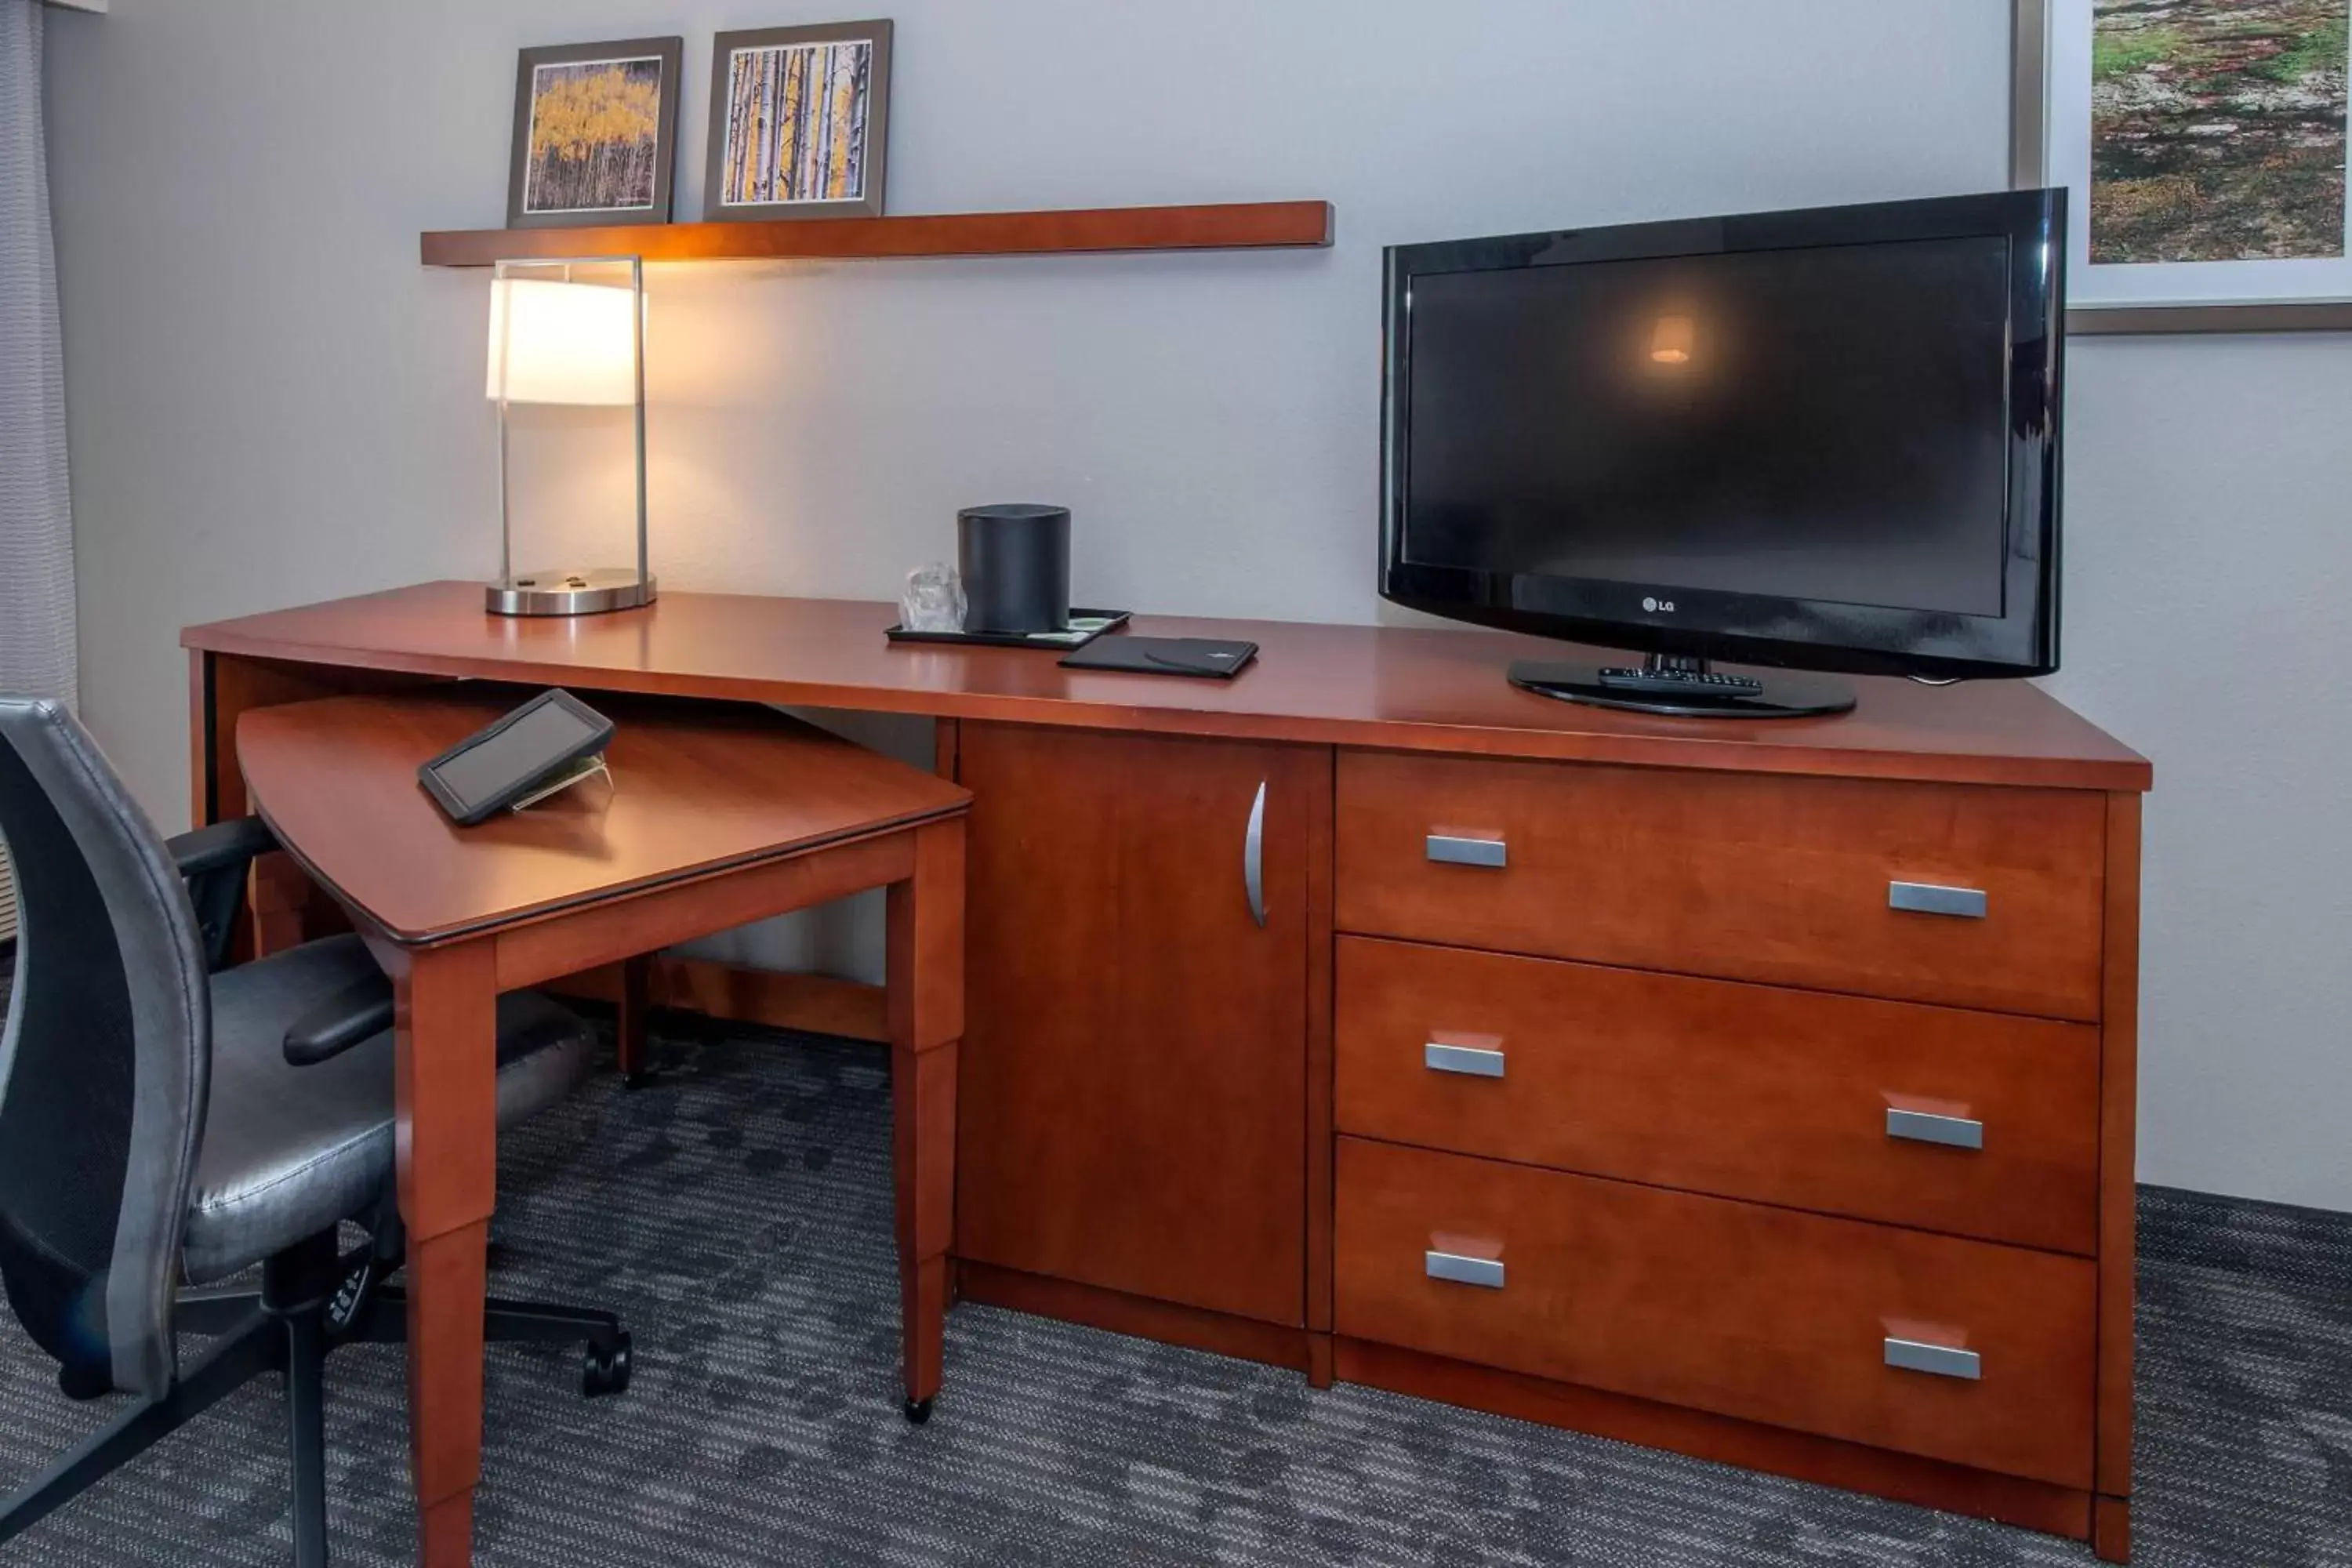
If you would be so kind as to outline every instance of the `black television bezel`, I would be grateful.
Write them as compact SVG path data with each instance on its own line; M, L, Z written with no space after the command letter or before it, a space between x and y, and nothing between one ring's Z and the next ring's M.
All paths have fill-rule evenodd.
M1641 224L1386 247L1380 595L1390 602L1444 617L1601 647L1800 669L1932 678L2017 677L2048 674L2059 668L2061 554L2060 477L2067 192L2054 188ZM1405 555L1409 461L1412 289L1422 275L1980 236L2010 240L2009 473L2001 616L1984 616L1693 589L1681 584L1501 573L1410 561ZM1644 596L1673 605L1673 612L1643 610Z

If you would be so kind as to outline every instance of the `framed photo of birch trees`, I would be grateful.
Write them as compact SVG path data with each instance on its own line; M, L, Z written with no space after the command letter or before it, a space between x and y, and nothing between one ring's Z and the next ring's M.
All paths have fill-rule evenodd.
M509 188L509 227L666 223L672 217L677 121L683 58L683 38L661 37L608 43L525 48L520 55Z
M892 23L875 20L720 33L714 49L705 217L711 220L883 216Z

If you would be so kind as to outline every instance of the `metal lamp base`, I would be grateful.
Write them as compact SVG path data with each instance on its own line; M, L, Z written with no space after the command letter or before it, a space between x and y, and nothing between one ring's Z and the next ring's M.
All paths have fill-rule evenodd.
M517 574L506 583L486 584L486 609L492 614L523 616L563 616L586 615L638 607L652 602L656 597L656 582L649 577L641 580L634 570L615 568L556 570Z

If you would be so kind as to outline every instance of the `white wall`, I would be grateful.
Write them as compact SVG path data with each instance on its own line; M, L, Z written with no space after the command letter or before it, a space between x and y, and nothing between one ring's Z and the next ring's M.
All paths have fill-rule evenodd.
M2346 1210L2352 1198L2352 825L2342 815L2352 773L2352 721L2323 673L2352 662L2352 340L2315 334L2247 339L2074 339L2069 354L2064 668L2050 689L2153 759L2157 785L2145 808L2141 1179Z
M895 212L1312 196L1338 203L1339 245L1327 252L657 269L654 283L656 565L669 586L887 596L906 567L948 548L953 509L982 499L1055 499L1078 510L1080 598L1160 611L1370 620L1380 248L1383 243L1580 223L1986 189L2006 178L2008 7L1998 0L1480 0L1443 7L1381 0L892 0L898 32L889 195ZM514 49L523 45L681 31L688 37L680 214L696 213L710 33L847 14L807 0L118 1L111 16L52 20L52 161L65 276L88 714L159 817L185 813L182 624L440 575L483 575L494 563L492 432L479 398L484 278L415 265L419 229L495 225L503 210ZM2327 609L2352 548L2341 541L2352 345L2326 340L2079 343L2074 356L2066 698L2156 759L2149 821L2143 1173L2146 1179L2352 1208L2340 1117L2352 1100L2352 967L2336 959L2352 839L2326 816L2347 751L2326 680L2352 650ZM2246 693L2281 658L2321 682Z

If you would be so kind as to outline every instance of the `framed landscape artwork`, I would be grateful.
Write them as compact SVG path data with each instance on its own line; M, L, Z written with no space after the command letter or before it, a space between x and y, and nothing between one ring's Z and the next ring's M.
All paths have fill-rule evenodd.
M2077 333L2352 328L2352 227L2347 207L2347 76L2352 70L2352 0L2017 0L2015 150L2017 184L2064 185L2070 192L2069 327Z
M509 227L665 223L672 216L677 112L684 40L668 37L523 49L519 63L508 216Z
M720 33L714 48L705 216L713 219L883 216L892 23L876 20Z

